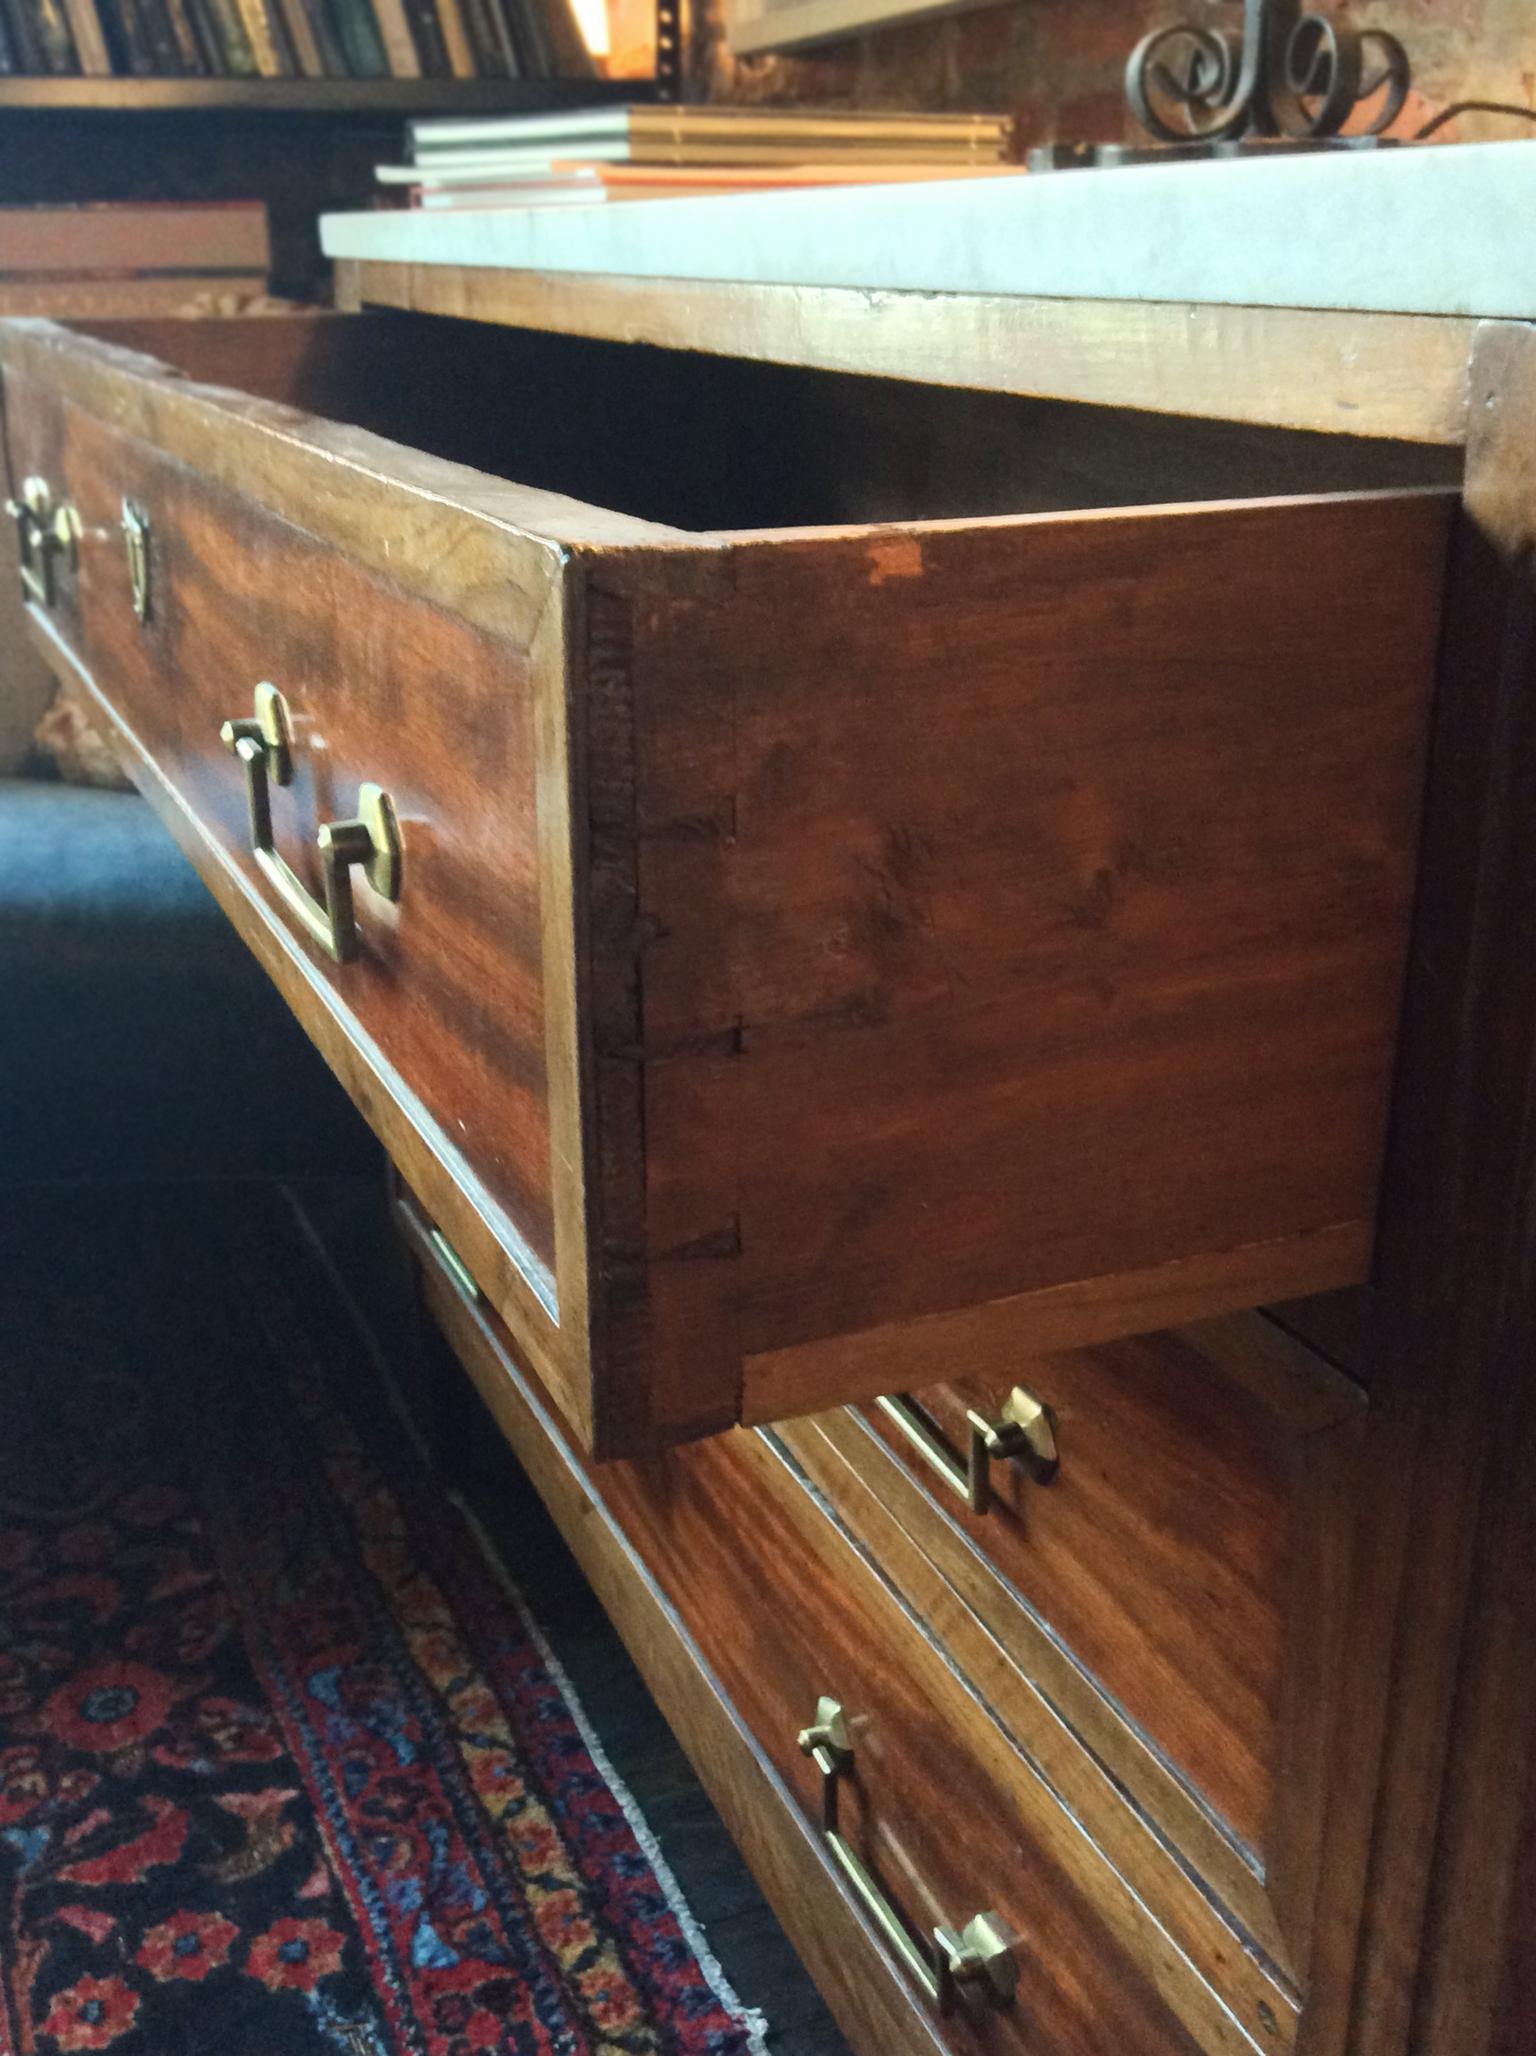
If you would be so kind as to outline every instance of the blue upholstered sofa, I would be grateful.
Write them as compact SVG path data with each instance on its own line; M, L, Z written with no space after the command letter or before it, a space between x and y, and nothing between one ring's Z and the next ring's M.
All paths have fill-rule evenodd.
M376 1146L341 1091L198 878L143 800L134 795L43 781L0 779L0 1182L260 1175L295 1176L360 1170L377 1162Z

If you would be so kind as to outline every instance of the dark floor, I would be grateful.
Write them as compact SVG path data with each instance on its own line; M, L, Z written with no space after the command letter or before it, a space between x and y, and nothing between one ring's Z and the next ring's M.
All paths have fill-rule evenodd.
M215 904L142 802L127 795L0 783L0 1240L38 1204L37 1191L90 1190L91 1205L56 1213L73 1226L55 1276L20 1282L54 1293L66 1277L103 1301L84 1310L109 1323L111 1261L94 1262L87 1242L103 1220L128 1222L152 1189L188 1223L244 1194L263 1206L287 1206L276 1180L326 1170L287 1187L314 1232L293 1242L300 1262L326 1266L320 1289L341 1290L371 1340L382 1399L385 1374L442 1429L443 1394L460 1392L454 1468L521 1587L618 1775L634 1794L740 1999L768 2015L776 2056L833 2056L845 2046L554 1527L456 1364L420 1345L413 1301L386 1216L382 1162L375 1143Z

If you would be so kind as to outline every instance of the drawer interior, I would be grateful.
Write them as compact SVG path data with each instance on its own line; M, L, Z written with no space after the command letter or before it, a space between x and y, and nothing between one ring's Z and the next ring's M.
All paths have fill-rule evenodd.
M687 531L754 530L962 518L1455 483L1460 454L1440 448L1083 406L516 330L470 321L383 311L359 314L73 326L158 357L199 380L236 387L486 472Z

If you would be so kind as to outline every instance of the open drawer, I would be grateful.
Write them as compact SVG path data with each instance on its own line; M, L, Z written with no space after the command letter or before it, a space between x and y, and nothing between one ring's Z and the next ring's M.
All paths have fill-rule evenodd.
M1407 927L1443 568L1454 503L1411 452L717 362L397 315L136 326L142 356L89 333L29 322L1 328L8 449L37 635L111 710L131 763L587 1446L612 1454L927 1383L978 1354L1066 1347L1358 1281L1368 1266Z

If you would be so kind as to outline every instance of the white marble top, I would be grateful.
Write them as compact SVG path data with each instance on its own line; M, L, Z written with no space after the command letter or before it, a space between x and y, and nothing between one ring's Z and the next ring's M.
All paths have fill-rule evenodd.
M1150 300L1536 318L1536 140L1060 172L1026 177L727 195L547 208L343 213L322 219L322 246L329 257L558 272L914 291Z

